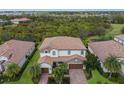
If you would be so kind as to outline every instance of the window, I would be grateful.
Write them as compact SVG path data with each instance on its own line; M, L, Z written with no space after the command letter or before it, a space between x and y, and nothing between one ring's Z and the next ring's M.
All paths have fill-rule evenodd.
M48 53L48 51L45 51L45 53Z
M70 49L69 51L68 49L68 55L72 54L71 53Z
M56 55L56 52L54 51L51 53L54 55Z
M85 54L84 53L83 49L81 52L81 55Z

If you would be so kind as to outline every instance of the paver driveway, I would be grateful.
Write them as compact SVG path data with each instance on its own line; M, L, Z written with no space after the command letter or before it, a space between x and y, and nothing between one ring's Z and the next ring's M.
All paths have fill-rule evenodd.
M42 74L39 84L47 84L48 78L48 73L42 73Z
M82 69L71 69L69 70L70 80L70 84L87 84L87 81L84 73Z

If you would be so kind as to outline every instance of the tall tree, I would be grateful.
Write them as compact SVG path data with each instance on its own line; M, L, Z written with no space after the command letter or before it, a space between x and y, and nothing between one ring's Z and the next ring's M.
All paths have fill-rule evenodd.
M56 83L61 84L63 81L64 75L67 71L67 65L66 64L62 64L53 69L53 76L56 82Z
M32 77L32 81L35 83L38 83L40 75L41 75L41 69L39 64L36 64L32 65L29 69L29 73L30 73Z

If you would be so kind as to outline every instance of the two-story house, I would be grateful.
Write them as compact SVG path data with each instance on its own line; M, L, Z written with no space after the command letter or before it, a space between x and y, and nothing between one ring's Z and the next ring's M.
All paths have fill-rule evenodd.
M82 69L83 67L83 61L87 59L85 57L86 53L86 49L84 45L80 39L78 38L63 36L57 36L59 37L54 37L46 38L43 42L40 48L40 53L41 59L40 57L39 63L41 64L42 72L47 73L52 73L52 68L58 65L59 64L65 63L68 64L68 68L71 69Z
M111 55L113 55L117 57L120 62L122 62L121 66L122 68L122 73L124 73L124 35L117 35L119 36L115 36L114 39L115 40L103 41L97 42L93 42L89 43L88 50L89 48L89 51L97 56L99 57L97 58L99 58L101 63L101 67L102 67L104 72L108 72L108 70L104 67L103 62L105 62L105 59Z

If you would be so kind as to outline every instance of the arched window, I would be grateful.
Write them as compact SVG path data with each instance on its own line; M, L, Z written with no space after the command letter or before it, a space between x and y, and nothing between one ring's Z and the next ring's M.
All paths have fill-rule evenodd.
M56 55L56 52L54 51L51 53L54 55Z

